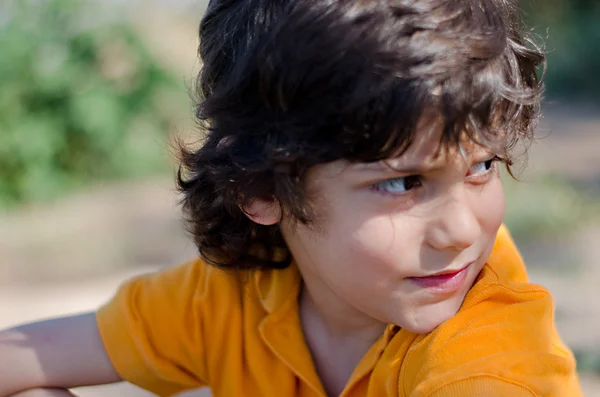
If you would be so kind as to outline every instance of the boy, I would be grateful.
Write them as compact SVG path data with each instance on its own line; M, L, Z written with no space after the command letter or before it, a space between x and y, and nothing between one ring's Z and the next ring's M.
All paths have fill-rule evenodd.
M414 397L483 396L581 396L573 357L555 332L552 299L544 288L528 283L524 266L502 222L505 207L497 165L511 162L511 147L532 136L542 89L535 70L544 61L540 51L526 47L516 15L517 3L509 0L454 1L446 0L213 0L200 26L202 70L198 84L203 99L196 112L207 128L206 140L200 150L183 150L178 184L201 259L126 283L112 300L96 313L28 325L2 333L0 348L0 396L68 395L64 388L129 380L163 397L208 385L215 396L409 396Z

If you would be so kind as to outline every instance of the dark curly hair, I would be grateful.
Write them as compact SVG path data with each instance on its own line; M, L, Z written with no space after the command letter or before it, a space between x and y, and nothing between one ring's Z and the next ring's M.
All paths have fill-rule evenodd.
M257 198L277 201L293 221L310 224L313 220L305 184L306 171L314 165L343 159L353 162L373 162L402 154L413 141L418 121L426 110L436 109L443 121L442 145L455 145L466 135L482 145L500 135L505 143L503 160L510 166L509 150L519 141L532 137L543 87L536 70L546 61L542 52L525 37L519 17L517 0L212 0L200 25L199 55L204 65L197 81L198 95L197 118L205 133L199 149L181 148L181 165L178 175L178 186L183 195L182 204L201 256L211 265L240 269L287 267L291 259L278 226L262 226L251 221L242 209Z

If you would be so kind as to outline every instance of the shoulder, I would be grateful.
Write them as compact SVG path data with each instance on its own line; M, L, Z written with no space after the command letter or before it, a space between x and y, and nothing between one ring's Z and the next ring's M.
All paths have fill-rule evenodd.
M99 309L97 318L108 325L121 318L125 321L143 320L149 323L160 323L167 327L176 323L190 323L199 324L213 313L231 313L239 310L242 291L241 280L235 273L211 267L197 257L196 259L155 272L140 275L129 280L122 284L113 298Z
M160 295L165 294L171 297L185 297L187 299L201 299L208 295L218 293L226 295L235 294L242 282L243 278L237 272L220 269L210 266L199 258L195 259L151 273L143 274L129 280L122 285L120 289L143 289L150 293Z
M554 302L549 292L541 286L503 277L495 272L491 266L486 265L457 315L429 334L418 336L406 362L420 362L425 365L414 366L408 365L407 369L415 380L414 387L430 391L429 395L439 395L432 392L445 384L449 388L488 387L497 388L500 384L523 391L524 395L539 395L558 396L564 394L553 394L548 390L566 390L576 377L575 362L572 354L560 339L554 325Z
M157 316L169 314L187 317L195 315L214 322L216 318L225 319L243 315L242 311L250 310L257 315L263 316L279 307L288 296L296 293L300 284L300 274L294 265L285 269L259 270L233 270L223 269L208 265L201 258L196 259L152 273L141 275L129 280L122 285L114 298L107 306L114 307L129 307L133 305L146 308Z
M554 302L548 290L541 286L529 282L523 261L507 229L503 226L499 231L492 253L466 297L458 313L429 334L416 336L405 358L402 377L405 390L414 391L410 396L436 397L461 395L468 396L545 396L550 397L567 396L580 396L574 357L559 337L554 324Z

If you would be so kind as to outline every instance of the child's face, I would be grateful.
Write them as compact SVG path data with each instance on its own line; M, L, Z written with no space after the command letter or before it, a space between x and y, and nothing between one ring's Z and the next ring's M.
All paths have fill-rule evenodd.
M441 128L431 126L427 132L423 131L405 154L388 162L393 169L383 164L352 164L342 161L315 166L308 175L309 190L316 192L313 204L317 227L300 226L284 230L284 236L300 269L311 295L321 295L313 298L334 306L342 307L384 323L392 323L414 332L427 333L456 313L491 251L505 212L504 196L497 170L497 163L492 161L495 154L465 141L461 149L443 151L436 157ZM438 277L421 278L449 272L453 274Z

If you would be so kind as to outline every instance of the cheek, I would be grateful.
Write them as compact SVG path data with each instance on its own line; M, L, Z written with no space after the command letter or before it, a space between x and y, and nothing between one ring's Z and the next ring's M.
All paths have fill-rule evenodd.
M409 219L400 220L393 216L374 216L364 220L360 224L350 225L346 224L337 232L341 239L339 246L342 250L339 256L344 256L358 272L364 270L371 274L383 274L401 270L404 264L411 262L410 257L416 251L420 244L415 232L420 228Z
M502 185L500 179L498 178L488 184L482 193L477 197L475 199L477 203L477 216L485 234L494 236L504 220L505 212L505 199Z
M490 201L490 217L493 218L496 223L501 223L504 218L506 205L505 204L505 198L502 184L499 178L494 181L491 187L488 200Z

